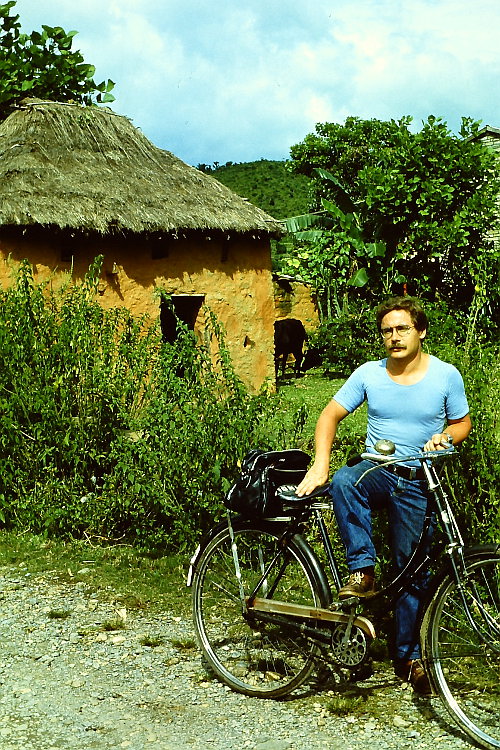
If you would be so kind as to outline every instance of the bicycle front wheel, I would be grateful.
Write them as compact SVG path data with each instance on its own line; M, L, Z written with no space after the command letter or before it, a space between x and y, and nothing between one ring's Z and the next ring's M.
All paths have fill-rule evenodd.
M462 582L461 591L451 574L446 576L437 588L425 616L423 638L423 654L437 690L447 710L467 735L488 750L500 747L500 547L496 551L466 557L467 576Z
M275 698L288 694L304 682L313 671L318 647L301 635L298 627L287 627L286 623L274 621L272 617L265 621L245 612L241 599L228 528L221 530L208 544L197 563L193 581L193 607L194 623L198 641L210 668L220 680L234 690L250 696ZM301 546L292 540L282 550L278 543L279 533L272 524L237 524L233 526L243 589L246 596L256 587L269 563L279 554L257 595L263 597L271 596L275 600L312 606L327 606L326 595L321 593L321 585Z

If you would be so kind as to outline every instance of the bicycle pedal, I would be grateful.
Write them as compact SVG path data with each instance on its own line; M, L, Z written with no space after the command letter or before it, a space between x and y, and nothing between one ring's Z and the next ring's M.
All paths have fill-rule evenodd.
M332 611L351 611L359 605L359 597L349 597L351 598L340 600L335 600L329 605L328 609Z
M342 599L335 603L336 604L336 608L344 610L345 609L352 609L353 607L357 607L360 603L359 597L354 596Z

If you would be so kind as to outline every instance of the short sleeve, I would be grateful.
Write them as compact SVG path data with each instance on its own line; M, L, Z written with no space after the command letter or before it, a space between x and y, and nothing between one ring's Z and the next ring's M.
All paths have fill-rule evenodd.
M365 401L366 397L365 374L366 364L357 368L346 381L333 397L334 400L350 413L351 413Z
M450 365L448 380L448 385L445 406L446 415L447 419L461 419L469 413L469 407L465 392L463 379L460 373L455 367Z

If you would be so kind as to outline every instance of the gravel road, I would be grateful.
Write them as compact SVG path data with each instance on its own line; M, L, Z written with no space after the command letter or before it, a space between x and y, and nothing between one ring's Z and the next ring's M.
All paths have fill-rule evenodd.
M49 575L29 576L22 565L0 569L0 747L4 750L49 750L54 747L69 750L150 750L202 749L231 750L383 750L408 748L454 750L465 750L471 746L445 722L438 701L415 697L410 689L403 689L387 669L379 669L373 677L353 688L354 700L366 700L366 710L358 717L348 714L339 718L328 709L336 692L328 690L279 702L248 698L234 693L210 678L203 669L197 649L193 647L194 635L191 621L173 610L158 617L137 609L130 611L112 601L112 591L95 595L85 581L86 569L82 569L70 584ZM109 623L123 623L122 629L107 630ZM180 587L179 599L190 595ZM374 700L378 711L370 710Z

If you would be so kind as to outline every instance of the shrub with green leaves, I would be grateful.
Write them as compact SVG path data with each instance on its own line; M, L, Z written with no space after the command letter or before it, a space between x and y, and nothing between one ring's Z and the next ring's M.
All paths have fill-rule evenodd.
M221 498L236 475L238 461L249 448L264 445L285 447L287 439L281 430L266 434L272 412L280 403L263 395L250 396L233 370L218 323L208 311L206 325L217 352L217 360L184 329L174 345L162 344L160 326L147 318L136 319L124 308L106 311L95 301L101 261L97 259L81 284L68 281L56 290L51 283L35 284L29 262L22 263L12 287L0 293L0 518L6 526L50 535L98 537L109 540L124 539L149 548L156 545L178 549L190 543L222 512Z
M483 543L500 541L500 427L500 418L498 410L498 393L500 385L500 346L480 335L472 347L467 349L466 344L442 352L440 356L456 365L463 375L472 423L472 432L457 450L457 458L450 461L446 469L447 478L454 509L467 542Z
M453 310L442 301L428 306L429 330L424 345L427 351L456 366L463 376L472 422L472 432L457 450L457 457L448 463L445 470L455 513L468 542L500 541L500 516L498 488L500 484L500 419L498 411L498 393L500 385L500 347L497 328L488 317L488 307L484 303L482 291L478 291L468 311Z
M335 318L328 318L323 321L313 335L309 339L309 346L319 348L322 353L322 362L326 370L330 373L337 376L349 376L354 369L366 361L376 359L383 355L376 329L374 312L373 307L362 301L352 304L350 308L343 311Z

